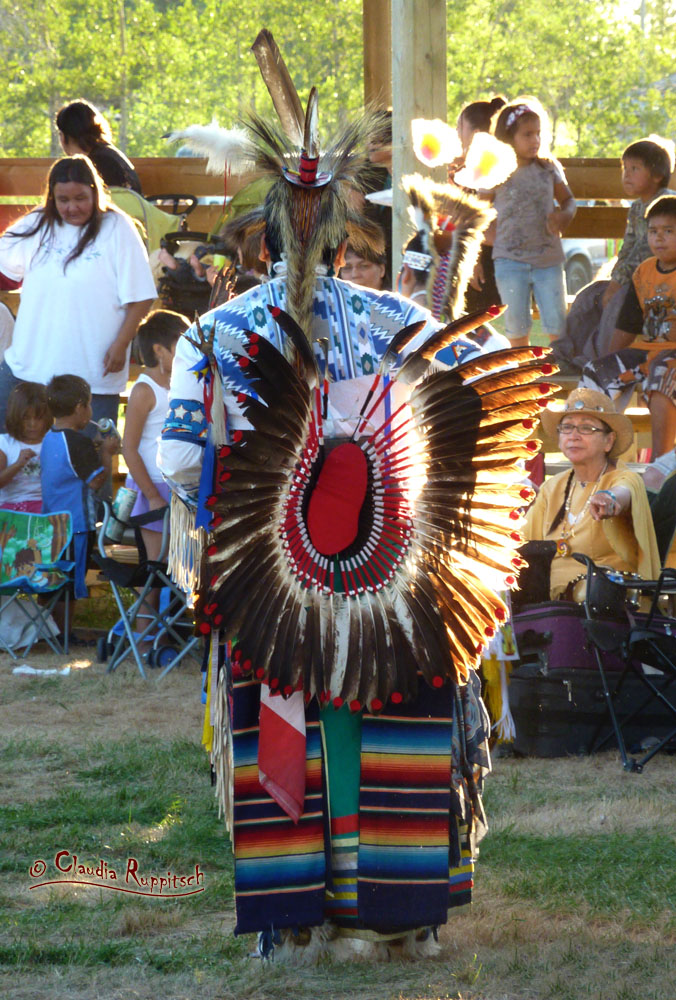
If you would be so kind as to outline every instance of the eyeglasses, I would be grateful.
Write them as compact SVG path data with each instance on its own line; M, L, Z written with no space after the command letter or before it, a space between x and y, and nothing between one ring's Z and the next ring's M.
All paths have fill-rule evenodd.
M606 429L589 424L582 424L578 425L569 423L562 423L558 425L557 431L560 435L569 435L576 432L583 436L590 436L596 433L609 433Z

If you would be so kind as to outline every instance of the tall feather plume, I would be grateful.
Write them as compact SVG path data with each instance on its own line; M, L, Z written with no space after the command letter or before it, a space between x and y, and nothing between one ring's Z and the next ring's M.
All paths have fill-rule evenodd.
M264 28L258 35L251 47L283 128L290 140L297 145L303 142L304 117L301 103L287 67L271 32Z

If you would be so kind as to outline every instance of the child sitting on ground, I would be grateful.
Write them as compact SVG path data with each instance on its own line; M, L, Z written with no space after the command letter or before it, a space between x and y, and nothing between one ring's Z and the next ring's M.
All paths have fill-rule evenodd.
M173 357L178 339L189 327L189 322L183 315L169 310L160 309L149 314L140 326L136 338L140 359L145 368L139 376L131 392L126 412L122 451L129 471L126 486L137 491L138 496L131 516L135 516L166 506L171 492L163 480L156 461L158 442L168 409L168 395ZM149 560L157 559L160 550L162 519L140 528Z
M635 271L624 301L610 345L609 354L585 366L580 384L590 388L598 389L626 404L634 388L638 387L647 399L651 417L653 458L658 457L673 448L676 435L676 195L666 195L655 200L645 212L649 246L653 256L642 262Z
M47 386L48 405L55 422L43 441L41 453L41 470L43 513L70 511L73 535L73 558L75 562L74 595L76 599L88 596L85 580L88 558L93 542L97 519L97 504L95 493L104 483L111 470L112 456L119 446L117 436L111 435L96 444L82 433L92 418L91 393L89 385L83 378L75 375L60 375L54 377Z
M42 442L52 423L45 386L37 383L23 382L14 387L8 398L6 417L7 433L0 435L0 508L40 514L42 508L42 496L40 474L40 454Z

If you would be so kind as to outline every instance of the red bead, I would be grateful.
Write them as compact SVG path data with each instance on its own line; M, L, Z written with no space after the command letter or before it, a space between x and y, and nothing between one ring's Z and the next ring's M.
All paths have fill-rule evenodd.
M336 696L333 700L333 706L337 709L339 709L343 704L343 700L340 696Z
M355 700L351 701L349 705L350 710L354 712L358 712L361 708L361 704L359 700L355 699Z
M293 687L290 685L285 685L283 692L284 696L286 697L290 696L293 692Z
M537 384L538 392L542 395L548 394L555 387L546 382L542 382Z
M209 556L213 556L217 554L219 548L215 545L210 545L207 549L207 553Z
M511 586L515 584L516 583L516 579L512 574L508 574L505 579L505 581L506 585Z
M238 365L243 369L249 366L250 362L249 358L241 356L238 359Z
M235 650L233 654L233 658L236 662L240 660L241 656L241 651L239 648Z
M241 404L246 402L248 398L247 394L240 392L237 396L237 402Z
M520 512L517 510L512 510L509 514L510 519L515 520L519 520L521 516Z
M522 537L519 532L513 531L511 532L510 533L510 538L515 541L517 542L521 542L522 538Z
M211 626L206 622L202 622L199 627L200 632L204 635L209 634L211 630Z
M269 686L272 690L276 690L278 688L279 684L279 679L275 677L270 680L269 685Z
M497 608L495 611L496 618L500 621L505 621L506 617L506 611L502 608Z
M249 344L257 344L260 338L258 334L254 333L251 333L249 337Z
M234 442L237 443L241 440L243 436L243 432L240 430L236 430L235 432L234 430L232 437Z
M487 310L490 316L493 317L500 315L501 311L501 307L497 305L492 305Z
M548 363L541 365L540 370L541 374L548 375L552 374L554 371L554 366Z
M372 700L370 707L372 711L380 711L383 707L383 703L380 699L376 698Z
M436 688L440 688L444 684L443 678L439 675L435 675L432 679L432 685Z
M539 443L535 441L531 440L526 442L526 447L530 452L535 452L539 450Z
M214 624L219 627L223 620L223 616L221 614L217 614L214 618Z
M265 671L264 668L263 668L258 667L256 671L256 677L259 679L263 679L265 675Z
M520 490L519 495L526 501L532 500L533 495L533 491L529 487L525 487Z
M529 418L522 421L522 426L526 429L532 429L534 425L534 421Z
M281 310L280 307L276 306L269 306L270 311L272 315L275 319L281 314Z
M258 354L259 350L258 346L253 345L248 348L249 355L254 357Z
M484 628L484 634L489 638L490 638L494 637L495 633L495 629L491 626L488 626Z
M399 704L403 701L403 697L401 693L396 691L391 694L391 701L395 704Z
M542 357L544 353L544 349L541 347L533 347L531 350L532 355L537 358Z
M250 659L246 659L242 664L242 670L246 672L250 671L252 667L252 662Z

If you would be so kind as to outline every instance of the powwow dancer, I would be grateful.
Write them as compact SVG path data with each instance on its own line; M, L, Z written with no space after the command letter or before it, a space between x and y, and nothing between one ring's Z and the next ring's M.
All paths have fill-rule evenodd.
M296 96L283 133L254 117L237 141L250 162L276 176L265 205L265 237L275 277L208 314L178 343L160 462L185 506L179 518L205 527L206 568L197 605L202 630L211 642L205 733L235 854L236 933L258 932L261 954L282 943L292 953L307 943L339 949L347 938L386 949L395 941L413 949L471 895L475 846L485 829L481 781L489 768L488 727L474 667L505 608L485 581L492 576L501 587L516 583L519 509L530 495L518 482L517 462L538 447L527 439L551 388L538 380L552 371L536 347L476 357L462 366L429 374L431 359L461 328L437 330L426 312L396 295L356 288L331 276L347 232L358 220L349 217L347 188L359 185L379 120L368 114L348 127L321 156L316 141L316 96L313 89L305 117ZM269 50L271 38L265 33L254 44ZM233 134L222 140L234 160ZM184 560L197 564L198 552L184 551Z

